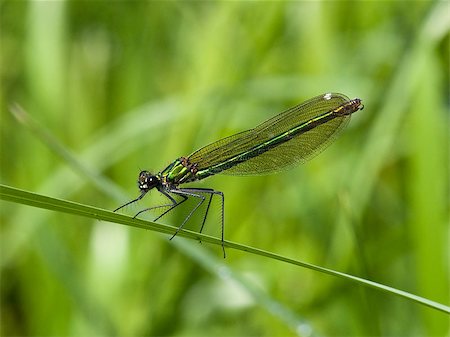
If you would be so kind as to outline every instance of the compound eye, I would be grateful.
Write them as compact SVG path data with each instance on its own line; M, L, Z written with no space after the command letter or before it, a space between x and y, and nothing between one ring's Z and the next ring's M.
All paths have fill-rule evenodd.
M139 175L138 182L138 187L142 190L144 190L149 189L153 182L154 178L154 177L150 172L146 171L141 171Z
M139 173L138 186L140 190L145 191L151 190L152 188L156 186L158 182L158 178L149 172L147 171L141 171L143 172Z

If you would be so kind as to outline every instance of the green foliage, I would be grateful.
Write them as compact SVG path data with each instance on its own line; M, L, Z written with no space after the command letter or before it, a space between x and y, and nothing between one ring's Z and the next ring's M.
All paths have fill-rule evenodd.
M449 275L448 58L449 42L448 3L442 2L23 2L3 1L0 5L1 72L2 76L0 141L1 183L61 199L113 209L138 193L135 183L139 169L160 170L176 158L224 136L247 129L288 107L324 92L338 92L362 99L366 109L354 115L347 129L333 146L306 165L276 175L246 178L225 176L212 177L197 185L224 191L226 203L226 239L377 282L444 304L449 304ZM354 283L229 249L226 261L222 259L220 246L187 241L180 236L171 241L151 231L1 201L1 335L268 335L448 335L448 315L406 299L359 286ZM124 211L130 215L158 200L155 192ZM182 213L166 219L167 224L177 225ZM214 220L206 224L213 235L218 233ZM16 102L32 115L22 114Z

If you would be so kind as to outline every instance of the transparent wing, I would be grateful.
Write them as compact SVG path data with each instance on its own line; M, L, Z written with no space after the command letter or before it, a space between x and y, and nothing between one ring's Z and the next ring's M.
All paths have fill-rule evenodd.
M190 163L197 163L199 171L211 169L212 173L217 173L235 175L255 175L278 171L297 163L303 163L315 156L327 147L347 124L350 118L350 114L337 116L320 123L314 127L297 134L285 141L272 147L264 147L274 138L283 134L312 120L349 102L349 98L341 94L328 94L315 97L303 103L293 107L271 118L254 128L214 142L192 153L189 157ZM237 156L240 161L233 161Z
M221 174L236 175L257 175L280 171L288 168L296 164L304 163L320 153L334 141L340 132L349 123L350 116L336 118L315 128L295 137L290 140L255 157L250 158L238 164L220 172Z

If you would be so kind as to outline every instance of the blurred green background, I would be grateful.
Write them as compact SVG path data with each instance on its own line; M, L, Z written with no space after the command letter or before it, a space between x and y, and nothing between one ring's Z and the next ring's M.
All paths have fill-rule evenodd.
M112 209L138 195L136 180L140 168L158 172L176 158L227 135L248 129L290 106L325 92L338 92L362 99L366 109L354 115L349 126L332 146L309 163L276 175L251 177L216 176L194 185L224 191L226 199L226 239L231 240L383 283L449 305L449 99L449 2L416 1L352 2L253 2L1 1L0 10L1 74L1 183L55 197ZM167 235L13 204L1 201L1 335L138 336L150 335L217 336L363 335L398 336L443 336L449 333L448 315L409 301L302 268L228 249L225 261L219 247L179 238L169 241ZM19 103L78 160L79 166L64 160L10 115L9 105ZM128 215L159 201L155 192L136 205L125 208ZM212 216L207 232L217 236L219 223ZM182 220L180 212L164 220L174 226ZM218 207L211 212L218 218Z

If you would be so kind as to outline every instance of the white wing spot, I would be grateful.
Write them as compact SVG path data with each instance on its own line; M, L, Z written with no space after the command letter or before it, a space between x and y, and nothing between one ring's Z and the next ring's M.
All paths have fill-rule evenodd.
M332 98L332 94L330 93L325 94L323 97L325 100L330 100Z

